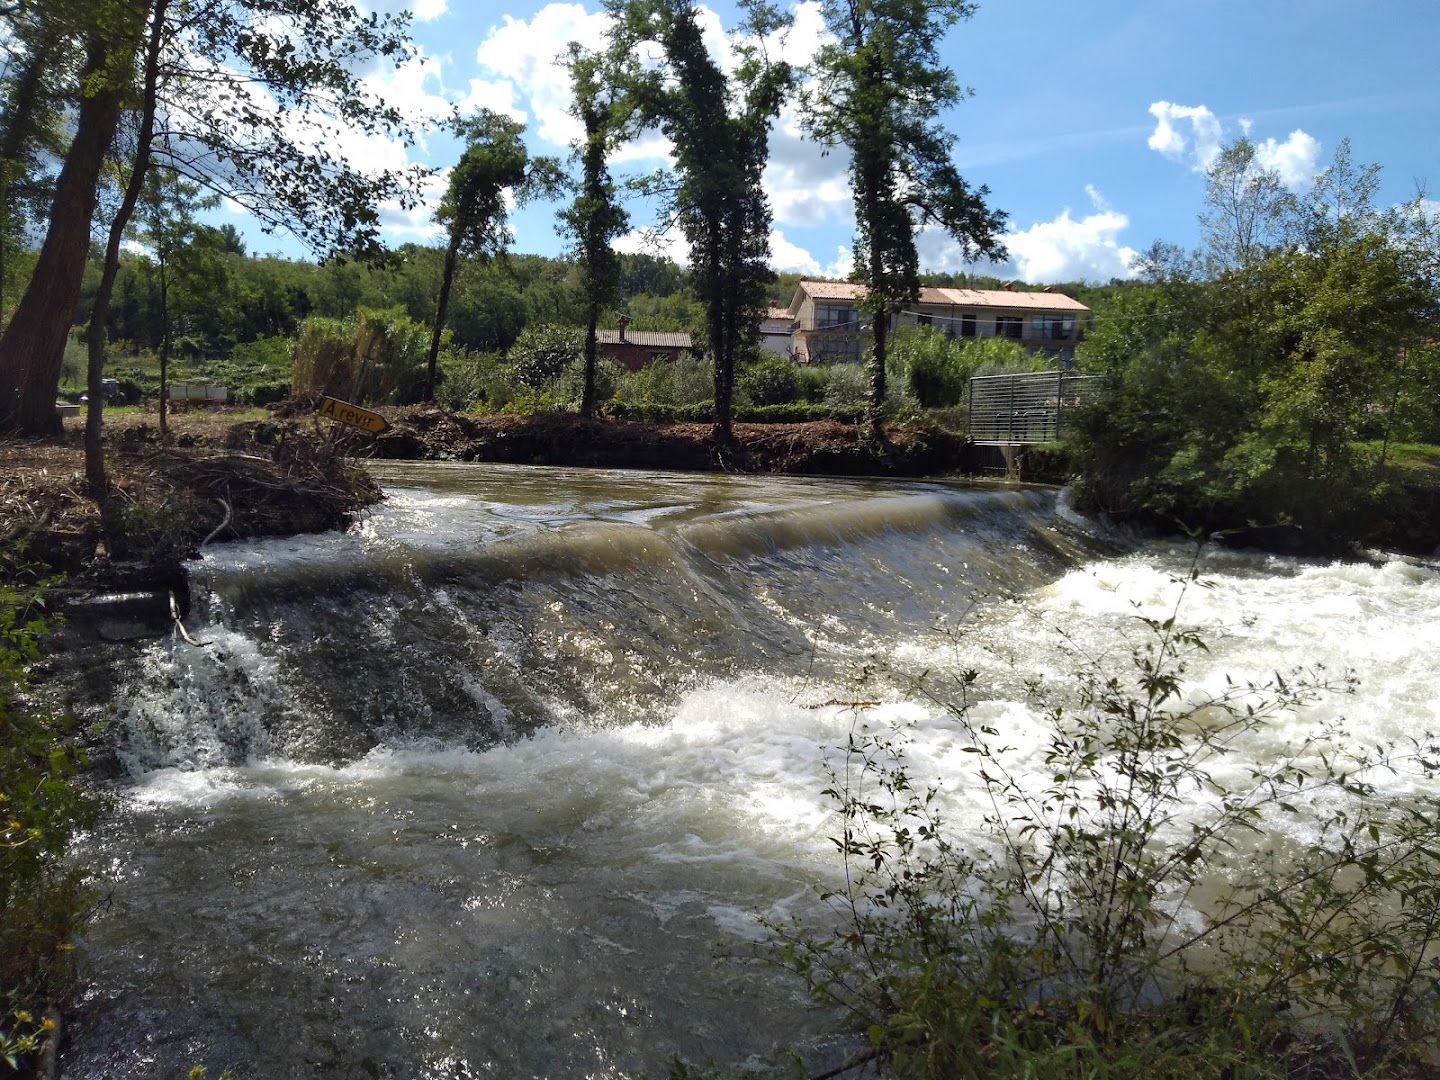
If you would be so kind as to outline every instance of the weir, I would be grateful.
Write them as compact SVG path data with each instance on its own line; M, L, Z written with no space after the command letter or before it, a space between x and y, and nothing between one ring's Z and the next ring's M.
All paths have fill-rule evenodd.
M676 1054L693 1065L736 1068L778 1058L787 1047L834 1066L847 1052L836 1018L772 965L743 962L767 935L761 920L828 924L818 891L838 883L825 764L858 723L904 731L916 775L944 779L943 811L962 831L987 813L941 691L960 670L977 670L978 713L1043 768L1044 724L1032 688L1063 683L1079 661L1074 646L1124 659L1138 642L1136 613L1167 615L1191 552L1112 536L1071 514L1052 490L984 490L959 485L408 464L381 467L388 500L349 533L214 547L193 570L192 633L207 649L171 639L132 647L117 671L118 812L87 855L115 870L80 960L86 996L63 1068L72 1077L171 1075L177 1063L245 1075L659 1075ZM1376 735L1440 721L1419 652L1440 647L1440 574L1408 564L1333 567L1216 551L1189 615L1213 632L1199 685L1322 658L1335 624L1334 663L1363 666L1384 691L1344 702ZM861 691L874 708L846 709Z

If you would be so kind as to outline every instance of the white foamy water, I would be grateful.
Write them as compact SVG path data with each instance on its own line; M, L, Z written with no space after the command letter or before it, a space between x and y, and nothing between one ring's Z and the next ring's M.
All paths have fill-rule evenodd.
M166 642L145 654L123 706L133 773L116 828L95 845L115 866L114 905L99 917L85 957L91 989L68 1066L72 1075L161 1075L175 1061L252 1075L656 1075L673 1054L697 1064L760 1065L794 1045L817 1067L844 1057L833 1017L775 968L747 962L770 920L823 918L818 892L839 882L827 772L855 723L902 732L914 775L944 781L943 810L959 835L974 835L988 806L962 726L906 682L976 668L982 695L971 716L1003 731L1016 770L1040 773L1045 731L1029 683L1066 688L1083 653L1119 668L1146 633L1136 616L1169 617L1190 557L1164 544L1110 556L1052 513L1046 496L986 496L930 485L780 484L666 477L620 489L510 491L503 527L460 487L505 475L451 472L430 504L419 485L354 534L321 542L329 553L386 547L399 570L378 582L326 583L299 597L300 573L276 596L246 576L275 557L267 545L222 555L207 624L192 631L218 644L205 654ZM1209 552L1179 618L1202 628L1211 650L1190 661L1186 694L1197 700L1225 685L1316 665L1360 680L1356 693L1326 697L1251 741L1254 759L1281 753L1313 723L1341 716L1370 739L1400 739L1440 728L1431 671L1440 635L1440 573L1401 561L1348 566ZM428 514L449 523L443 544L414 525ZM1425 794L1417 774L1391 780L1394 795ZM467 516L478 523L465 543L454 534ZM875 496L896 500L889 523Z

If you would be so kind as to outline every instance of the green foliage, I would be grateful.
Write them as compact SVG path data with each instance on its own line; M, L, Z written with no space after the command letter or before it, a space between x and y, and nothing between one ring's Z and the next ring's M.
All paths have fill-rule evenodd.
M828 0L823 9L830 38L816 58L817 86L806 98L805 123L810 133L827 145L848 148L856 215L855 278L868 287L863 303L876 330L871 361L871 422L877 432L886 393L888 315L919 296L917 232L924 225L938 225L958 242L967 259L983 256L998 260L1005 256L1000 237L1006 216L985 206L986 188L971 189L950 161L951 134L940 125L940 116L965 96L951 71L940 63L939 43L951 26L974 13L974 4L956 0L921 5L904 0Z
M518 381L531 389L539 390L558 379L565 370L582 361L583 335L577 329L559 326L526 327L508 353L508 358Z
M15 1068L19 1057L35 1049L38 1037L52 1025L38 1018L63 983L69 938L79 929L89 902L85 872L66 863L66 853L74 834L93 825L98 805L75 785L74 774L85 760L79 750L64 741L64 724L27 700L28 667L39 655L39 639L46 629L42 590L8 550L0 564L0 1058Z
M1154 282L1122 292L1097 312L1097 325L1076 352L1081 369L1116 375L1111 393L1071 429L1083 477L1080 494L1084 506L1170 525L1177 520L1214 529L1287 523L1293 544L1322 551L1371 537L1385 497L1374 463L1355 450L1357 440L1423 427L1433 416L1424 389L1400 372L1414 355L1416 374L1430 361L1421 343L1440 327L1440 296L1417 238L1428 219L1373 209L1374 170L1353 170L1344 146L1309 194L1283 200L1277 218L1263 209L1265 228L1237 241L1247 211L1231 209L1211 262L1234 267L1209 280L1196 277L1196 262L1159 248L1149 258ZM1228 190L1233 176L1211 176Z
M794 402L784 404L737 406L734 410L734 420L744 423L800 423L829 420L850 424L857 423L863 414L863 406L840 407ZM652 403L634 403L616 400L610 403L604 411L614 419L639 420L654 423L708 423L714 420L714 406L712 401L701 401L683 405Z
M1043 776L1035 776L1036 751L1017 747L974 706L978 675L974 670L931 670L912 688L946 710L990 802L981 826L961 828L941 813L940 787L917 775L906 759L906 734L857 714L825 792L835 803L845 885L829 896L840 923L829 935L781 927L785 958L821 997L848 1008L892 1074L909 1077L1323 1075L1348 1062L1345 1075L1422 1075L1440 1032L1440 973L1432 961L1440 930L1440 819L1431 799L1378 797L1376 782L1399 769L1428 786L1440 765L1434 734L1382 745L1334 720L1315 719L1298 738L1271 731L1321 695L1347 690L1349 683L1303 673L1199 694L1185 683L1186 660L1205 647L1201 636L1178 623L1179 600L1168 617L1139 616L1147 634L1122 672L1092 658L1067 685L1027 684L1044 719ZM1194 567L1179 590L1203 583Z
M787 404L797 401L801 395L801 381L796 365L789 359L776 356L769 356L746 366L742 371L738 381L742 399L751 405L760 406Z
M293 350L292 384L297 392L318 392L359 403L404 403L417 400L423 375L428 330L395 311L386 312L361 310L355 317L342 320L313 317L303 324Z
M715 365L716 436L728 440L737 358L756 340L759 316L766 307L765 288L774 276L768 265L770 210L760 181L767 159L770 126L793 79L788 63L770 61L761 43L789 25L790 19L760 0L741 0L742 21L729 43L738 62L728 74L708 49L698 9L687 0L611 0L607 8L617 17L610 48L616 57L633 56L648 42L657 44L664 62L653 68L631 71L627 80L639 120L658 125L674 147L675 174L655 189L666 197L667 215L677 221L690 247L693 287L706 312L702 336Z

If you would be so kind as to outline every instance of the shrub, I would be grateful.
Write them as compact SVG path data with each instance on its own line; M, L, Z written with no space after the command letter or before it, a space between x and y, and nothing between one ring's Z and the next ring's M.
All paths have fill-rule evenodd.
M554 385L555 396L577 409L583 397L584 383L584 362L583 355L564 370ZM595 401L601 404L613 398L625 369L608 357L597 355L595 370ZM664 365L655 364L651 367L660 367Z
M775 357L767 357L745 367L739 374L738 387L741 397L746 403L756 406L780 405L794 402L800 397L801 385L796 366L791 360Z
M713 395L713 371L705 359L684 357L669 363L651 363L634 372L623 371L618 373L614 394L615 399L628 405L652 404L665 405L687 405L711 399Z
M922 409L954 406L962 400L972 372L964 345L929 327L903 328L896 335L888 358L891 362L893 376L903 381Z
M293 352L292 383L297 393L318 392L359 403L405 404L418 399L422 387L428 354L429 330L396 311L374 311L362 308L349 319L309 318L301 326Z
M856 363L823 365L818 370L825 376L821 400L832 407L848 407L863 406L869 394L869 380L863 365Z
M1178 607L1166 618L1142 618L1149 635L1123 676L1093 661L1058 695L1031 683L1046 717L1042 776L1034 774L1035 750L1020 751L971 707L976 671L927 672L916 687L949 713L991 806L981 833L959 831L939 812L939 786L924 784L907 765L904 731L872 727L859 709L826 793L836 804L845 885L831 895L841 925L826 937L781 927L785 956L818 994L850 1009L894 1075L923 1077L1008 1076L1429 1075L1436 1043L1440 972L1433 959L1440 936L1440 815L1430 799L1379 799L1375 781L1403 769L1426 791L1440 765L1433 734L1393 746L1359 738L1339 721L1316 721L1302 738L1280 740L1268 731L1276 719L1348 683L1315 676L1280 677L1261 685L1229 684L1207 697L1183 685L1186 657L1205 646L1199 635L1179 626ZM1221 781L1219 768L1259 740L1270 748L1235 784ZM1301 845L1274 838L1283 821ZM1200 578L1193 567L1179 594Z
M540 390L558 379L564 371L582 357L584 338L583 333L577 328L553 325L526 326L509 350L508 359L517 380L533 390Z
M65 741L62 722L27 702L28 667L38 656L38 642L47 625L41 615L42 591L8 551L0 562L0 1058L16 1069L20 1058L34 1050L50 1023L43 1018L45 1007L58 995L66 970L64 950L81 925L89 901L85 872L66 863L66 852L75 833L94 825L97 805L74 785L73 776L84 760L80 752Z

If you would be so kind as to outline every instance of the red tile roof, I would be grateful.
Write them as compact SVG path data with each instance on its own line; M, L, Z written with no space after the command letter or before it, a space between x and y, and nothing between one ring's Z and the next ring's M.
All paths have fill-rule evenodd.
M924 287L920 290L919 303L929 305L1063 311L1075 313L1088 313L1090 309L1079 301L1059 293L1036 292L1012 290L985 290ZM817 300L858 300L866 294L865 286L853 283L817 282L802 280L797 287Z

